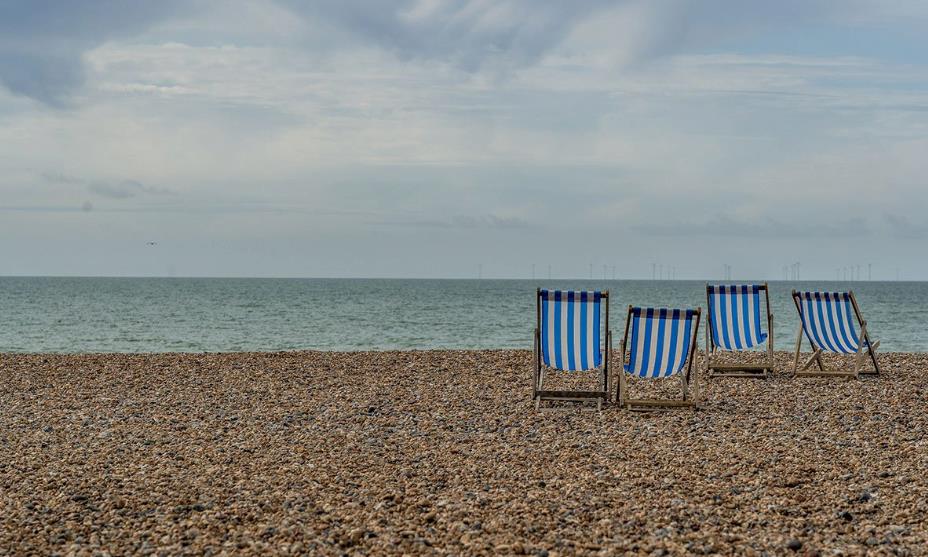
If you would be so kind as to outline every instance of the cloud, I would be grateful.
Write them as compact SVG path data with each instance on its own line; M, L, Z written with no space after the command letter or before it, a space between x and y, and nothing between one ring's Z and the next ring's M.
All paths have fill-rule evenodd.
M884 219L892 236L903 239L923 239L928 238L928 225L924 224L920 225L912 222L911 220L904 216L892 214L885 214Z
M178 0L170 0L155 2L126 2L119 0L96 0L92 2L63 2L52 0L6 0L0 4L0 83L16 94L32 98L50 106L64 107L70 104L72 94L83 84L85 76L83 57L84 52L113 38L131 36L177 13L185 3Z
M423 219L389 220L380 221L373 224L387 226L414 227L460 229L507 229L526 228L530 226L528 222L518 217L503 217L490 214L477 216L461 215L453 216L447 219Z
M869 234L869 228L865 220L860 218L851 218L846 220L828 223L785 223L772 218L765 218L751 221L734 219L725 215L718 215L712 219L701 222L686 222L636 225L632 228L645 233L658 236L679 237L701 236L708 237L750 237L754 238L805 237L826 237L830 238L857 237Z
M492 2L481 0L388 0L373 2L362 0L323 0L309 3L292 0L280 0L281 4L305 18L325 22L359 41L394 52L403 59L423 59L447 62L468 71L490 68L500 72L533 64L563 38L578 21L613 3L606 0L580 0L573 2L538 2L534 0L500 0Z
M147 185L135 180L128 179L116 181L106 181L98 180L90 181L57 172L44 172L39 175L50 183L54 183L84 186L88 191L103 197L114 199L127 199L142 195L167 195L175 193L167 188Z
M116 199L124 199L134 197L141 194L150 194L159 195L172 193L170 189L149 186L133 180L124 180L117 182L95 182L88 185L88 190L104 197Z

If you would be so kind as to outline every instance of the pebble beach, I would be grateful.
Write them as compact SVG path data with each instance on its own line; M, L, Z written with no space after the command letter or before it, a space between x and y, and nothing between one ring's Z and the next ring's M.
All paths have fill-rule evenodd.
M640 414L608 406L601 412L568 409L536 413L531 397L531 351L313 352L202 354L0 355L0 555L214 555L221 554L422 555L685 555L924 555L928 548L928 354L881 354L882 375L858 380L791 378L791 355L777 352L777 371L770 380L715 379L701 383L702 409ZM676 394L677 382L631 385Z

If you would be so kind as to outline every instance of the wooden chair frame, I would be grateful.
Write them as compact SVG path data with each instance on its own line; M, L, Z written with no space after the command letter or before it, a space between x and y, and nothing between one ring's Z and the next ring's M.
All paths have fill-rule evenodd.
M707 310L707 326L705 331L706 343L706 372L708 377L730 377L767 379L774 372L774 319L771 309L768 283L759 284L759 290L763 291L766 299L766 307L768 334L767 345L767 364L758 366L742 365L713 365L711 358L723 349L715 345L712 332L715 328L711 310ZM710 285L706 286L707 305L711 308Z
M802 310L799 299L799 292L793 289L792 296L795 306L800 315L799 329L797 335L793 372L793 377L836 377L857 378L861 375L878 375L880 371L875 352L879 347L881 341L871 342L867 329L867 322L863 319L853 291L848 291L852 307L860 328L860 342L856 353L853 357L853 366L850 370L826 369L821 357L823 353L822 348L814 349L813 353L800 368L799 363L803 336L807 338L811 347L816 346L805 332L802 321ZM873 370L860 370L865 354L869 356L873 364ZM818 370L810 370L813 364L817 364Z
M626 361L628 337L633 310L633 306L629 305L627 315L625 330L620 348L619 384L616 395L616 399L620 406L633 411L644 411L669 410L673 408L688 407L695 411L699 406L699 391L697 377L692 374L697 344L697 338L701 317L701 308L695 309L695 327L693 328L686 372L678 374L682 382L682 399L629 399L626 381L626 372L624 368Z
M534 330L533 355L534 366L533 389L533 398L537 411L542 401L555 401L586 402L595 401L597 410L601 410L603 402L608 402L610 393L610 378L609 374L612 349L612 332L609 327L609 290L601 291L601 301L605 306L604 316L605 344L603 348L603 364L600 370L603 389L595 391L580 391L544 390L543 385L545 370L542 355L540 334L541 324L541 291L539 287L536 291L536 326Z

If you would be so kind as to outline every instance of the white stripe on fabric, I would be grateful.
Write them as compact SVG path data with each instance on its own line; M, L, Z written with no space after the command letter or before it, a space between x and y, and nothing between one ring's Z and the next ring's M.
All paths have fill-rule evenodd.
M855 343L853 334L854 324L856 320L856 315L850 315L849 309L845 303L839 301L836 305L836 310L839 316L839 325L841 328L841 332L845 332L847 340L846 343L850 352L856 352L859 347L859 343Z
M833 342L832 333L831 329L827 321L827 315L825 311L825 306L828 294L823 294L817 302L816 313L816 318L820 324L819 331L826 347L831 351L837 351ZM821 315L818 314L821 309Z
M738 324L736 333L738 336L742 349L749 346L748 338L746 335L747 327L747 323L744 322L745 306L745 297L741 292L741 287L739 286L734 296L737 306L735 310L738 316L737 323Z
M732 312L733 302L726 286L726 305L725 309L727 329L726 332L726 336L728 344L727 349L736 349Z
M855 343L852 333L854 326L854 320L856 316L852 317L849 313L847 306L842 300L840 300L836 305L836 309L840 319L839 325L846 334L847 339L848 352L856 352L859 347L859 343Z
M825 335L821 326L818 314L819 301L815 299L814 294L810 299L809 303L810 309L810 317L813 327L813 331L817 332L818 345L825 350L830 350L825 339Z
M760 324L760 308L755 306L755 299L760 305L760 292L755 285L710 285L709 296L710 327L713 341L718 348L731 351L738 350L740 344L742 350L751 348L763 342L761 337L764 333ZM723 301L725 305L724 312L722 308ZM746 293L742 293L742 289L746 289Z
M548 358L550 367L556 367L555 355L555 342L556 342L554 330L554 309L553 294L549 293L547 316L547 321L548 351L549 351Z
M755 346L761 343L760 334L757 325L759 322L759 302L757 308L755 305L755 300L759 301L759 290L758 292L753 285L748 287L748 296L746 300L748 304L748 322L746 328L751 339L750 346Z
M724 347L725 349L730 350L731 348L728 341L727 331L725 329L725 324L722 319L722 313L721 302L722 290L721 287L715 298L715 322L717 326L717 344Z
M673 313L669 312L668 318L665 322L665 329L663 337L663 347L661 355L662 361L662 365L661 363L662 370L669 369L668 364L670 364L670 358L674 356L671 353L671 339L674 326L674 321L669 318Z
M642 309L642 314L635 318L637 322L638 331L637 336L637 346L635 347L636 353L636 365L634 371L640 373L642 370L642 363L644 359L645 349L645 337L644 324L645 320L643 315L644 311Z
M832 326L830 321L828 322L829 338L831 339L832 345L837 352L846 352L846 348L840 338L840 331L835 327L840 327L840 321L836 322L834 327ZM828 306L824 307L823 310L826 321L831 313L831 307L838 301L838 296L828 293Z
M839 345L844 353L856 352L856 347L852 347L852 338L848 335L843 334L845 326L846 317L842 309L843 304L838 301L832 304L830 308L836 329L835 334L836 339L839 341Z
M813 346L817 346L814 340L813 332L811 326L808 307L808 302L806 298L800 296L800 315L803 327L806 334Z
M685 310L681 311L679 319L672 319L672 310L668 311L665 319L658 318L660 310L654 310L654 316L649 320L646 316L647 309L642 309L639 316L633 316L630 325L630 331L637 327L638 333L637 343L631 350L630 357L631 361L627 371L636 376L646 378L659 378L668 377L682 370L688 355L687 348L691 339L685 336L687 322ZM645 328L650 320L652 334L650 342L645 343ZM660 365L657 365L656 357L660 338L663 342ZM665 329L662 335L657 334L662 320L665 324ZM670 340L674 335L676 329L676 343L672 345ZM644 365L645 354L648 358L648 364Z
M822 308L824 321L828 332L828 339L830 342L832 351L837 352L846 352L843 341L841 341L839 331L833 327L829 318L833 318L833 312L834 302L831 293L827 293L823 295L823 304ZM840 321L837 321L835 325L840 326Z
M593 314L597 309L594 292L589 292L587 302L586 324L587 336L587 344L584 348L588 364L591 368L596 366L595 353L594 347L600 346L597 331L594 330L594 324Z
M809 309L809 317L813 332L817 340L815 345L828 351L827 345L821 346L824 344L824 340L818 319L817 302L813 296L810 297L807 305Z
M542 296L541 301L541 330L537 333L542 337L538 339L538 349L541 350L541 360L546 365L550 365L550 359L548 359L548 349L546 349L545 344L548 340L548 331L552 328L548 326L548 299Z
M651 323L651 332L650 341L646 347L648 355L648 362L647 371L649 377L658 377L658 369L656 365L657 347L659 335L659 320L656 316L658 310L654 310L653 314L651 319L645 318L645 325L649 320Z
M854 318L847 309L844 300L846 293L827 293L803 292L798 295L802 310L800 314L806 334L814 348L820 349L831 352L846 353L855 353L858 348L855 344L849 330L854 328ZM818 316L818 310L821 306L822 316ZM835 322L833 327L829 317ZM821 342L816 339L816 331ZM819 299L816 301L816 293Z
M600 340L600 332L604 328L601 322L599 331L594 330L596 317L602 309L602 304L595 301L595 292L587 292L587 302L581 302L581 291L574 292L574 302L568 301L569 291L557 291L561 301L555 302L555 291L547 291L547 298L542 297L543 315L542 333L548 341L548 351L542 355L545 363L551 367L568 371L576 371L588 369L596 369L598 357L601 361ZM573 320L572 328L573 342L570 342L567 328L569 319ZM555 307L560 313L560 321L555 321ZM586 320L582 319L581 308L586 309ZM559 366L556 357L558 350L561 356ZM583 355L586 356L587 368L583 366ZM586 343L582 342L581 333L586 335ZM556 332L556 327L560 325L560 337ZM573 365L569 364L573 355Z
M571 304L573 312L573 319L574 329L573 336L574 344L572 348L574 361L574 370L578 370L582 369L581 350L581 310L580 292L575 292L575 302Z
M688 355L686 349L691 339L685 336L686 332L686 317L684 311L678 326L678 344L674 370L677 371L682 370L683 366Z
M561 343L561 364L566 370L570 370L570 346L567 340L567 316L570 311L570 304L567 303L567 291L561 293L561 338L559 339Z
M849 336L851 336L851 341L854 342L855 335L858 339L857 344L866 343L866 339L863 339L855 329L854 323L857 322L857 315L852 306L852 304L849 296L847 296L843 303L847 317L847 325L849 329Z

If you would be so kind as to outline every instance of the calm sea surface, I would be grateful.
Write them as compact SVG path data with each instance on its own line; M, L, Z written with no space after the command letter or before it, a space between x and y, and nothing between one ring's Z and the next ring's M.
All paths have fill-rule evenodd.
M0 277L0 352L105 352L339 350L454 348L530 348L535 315L535 286L568 289L609 289L613 295L611 316L616 348L623 332L625 307L629 304L670 307L705 306L705 283L700 281L472 280L115 278L54 278ZM791 349L799 322L789 294L791 289L854 290L874 338L881 339L883 351L928 351L928 283L884 282L821 282L771 282L777 349Z

